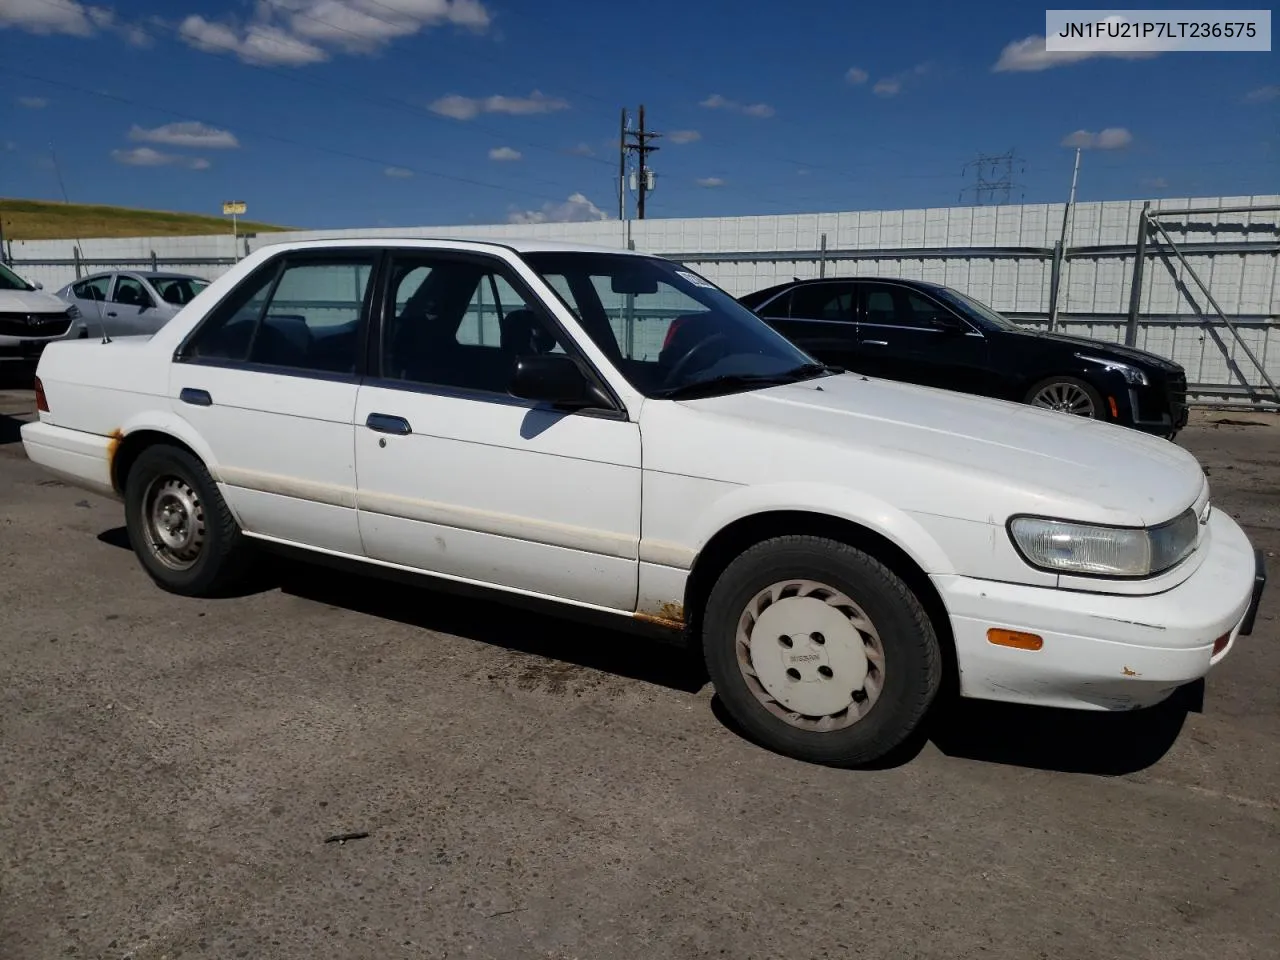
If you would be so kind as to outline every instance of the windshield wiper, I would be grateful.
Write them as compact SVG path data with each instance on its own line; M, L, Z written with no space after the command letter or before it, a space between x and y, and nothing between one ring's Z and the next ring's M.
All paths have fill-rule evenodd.
M770 374L726 374L674 387L657 394L664 399L690 399L729 391L738 387L758 387L788 384L810 379L820 375L846 372L839 368L819 363L807 363L786 371Z

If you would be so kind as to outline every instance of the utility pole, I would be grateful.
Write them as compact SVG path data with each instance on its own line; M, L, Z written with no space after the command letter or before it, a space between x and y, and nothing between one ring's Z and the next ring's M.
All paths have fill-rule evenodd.
M1052 331L1057 320L1059 296L1062 269L1065 264L1066 254L1066 246L1069 229L1069 225L1074 209L1082 151L1078 146L1075 155L1072 178L1068 201L1064 209L1064 214L1060 236L1056 251L1059 278L1059 282L1052 285L1052 298L1048 321L1048 329Z
M626 162L627 144L626 140L627 132L627 111L624 107L621 112L621 117L619 143L619 164L618 185L619 207L619 221L626 221L626 172L625 168Z
M649 141L661 137L660 133L645 130L645 107L640 105L638 113L638 130L631 135L635 142L625 144L625 150L636 152L638 159L637 182L637 219L645 219L646 195L650 188L651 171L647 163L648 154L660 148L650 145Z

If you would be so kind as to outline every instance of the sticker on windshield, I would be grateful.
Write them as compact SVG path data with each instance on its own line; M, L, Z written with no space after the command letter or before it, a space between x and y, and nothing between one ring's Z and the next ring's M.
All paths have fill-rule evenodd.
M698 276L692 273L684 271L676 271L678 275L696 286L711 289L716 289L713 284Z

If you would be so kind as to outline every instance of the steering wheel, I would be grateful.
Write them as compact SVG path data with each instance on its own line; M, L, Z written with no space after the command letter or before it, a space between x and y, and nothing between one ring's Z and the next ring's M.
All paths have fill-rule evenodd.
M728 337L723 333L718 332L694 344L671 368L664 379L663 384L664 388L674 385L678 380L680 374L684 373L691 364L694 358L702 354L710 345L728 341Z

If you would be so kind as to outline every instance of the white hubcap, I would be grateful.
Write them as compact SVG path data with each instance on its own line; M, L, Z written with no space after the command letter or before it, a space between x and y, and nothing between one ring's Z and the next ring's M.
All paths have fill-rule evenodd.
M846 727L864 716L880 693L884 676L884 651L877 632L864 611L843 593L815 581L794 581L775 584L755 596L740 619L737 640L738 663L749 688L769 710L792 725L820 731Z

